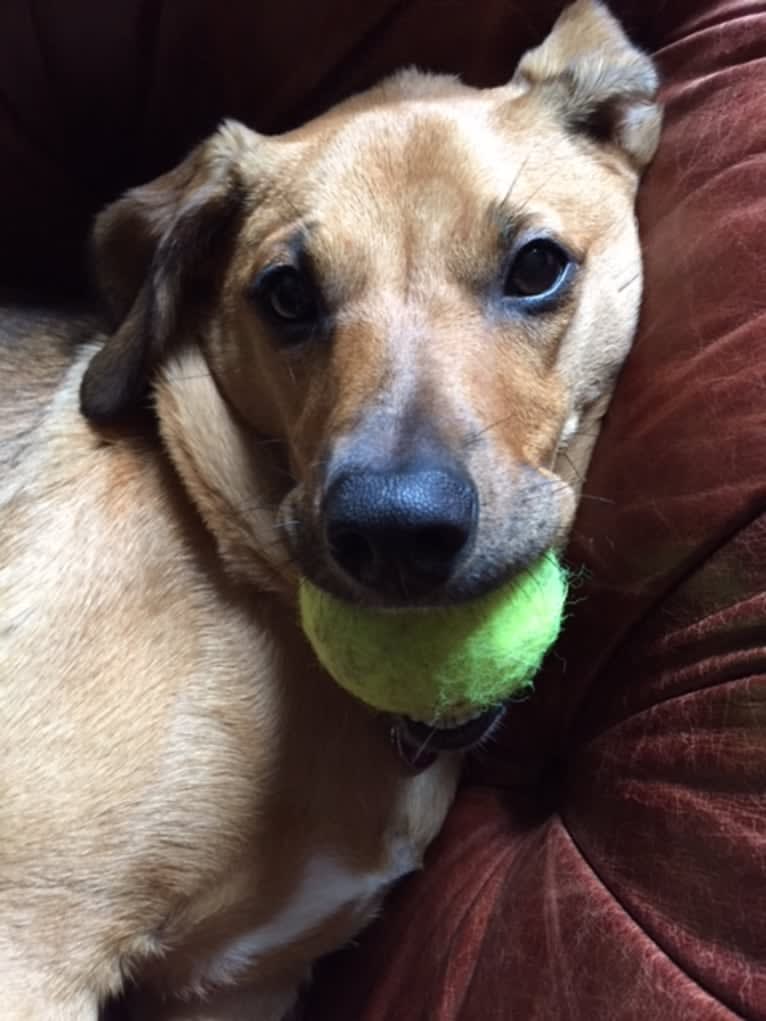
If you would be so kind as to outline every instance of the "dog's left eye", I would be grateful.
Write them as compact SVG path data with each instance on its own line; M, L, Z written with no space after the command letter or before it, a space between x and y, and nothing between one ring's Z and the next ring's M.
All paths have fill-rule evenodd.
M255 283L254 291L266 311L274 318L287 326L309 326L315 322L318 316L318 303L314 287L306 274L294 267L285 265L272 267L263 272Z
M554 297L569 275L568 271L572 263L567 253L556 243L547 239L532 240L521 247L514 257L504 282L504 295L509 298L528 299L547 297Z

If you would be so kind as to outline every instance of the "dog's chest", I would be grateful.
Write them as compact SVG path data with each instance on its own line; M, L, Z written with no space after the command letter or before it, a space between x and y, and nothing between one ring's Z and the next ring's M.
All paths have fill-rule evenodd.
M341 911L349 911L357 922L355 929L364 924L380 898L391 884L416 866L416 853L409 844L401 843L395 847L386 868L377 872L357 872L331 854L318 854L307 862L299 882L291 895L270 920L227 941L198 966L193 985L198 988L220 987L236 982L240 976L258 965L259 960L277 953L305 936L318 930Z

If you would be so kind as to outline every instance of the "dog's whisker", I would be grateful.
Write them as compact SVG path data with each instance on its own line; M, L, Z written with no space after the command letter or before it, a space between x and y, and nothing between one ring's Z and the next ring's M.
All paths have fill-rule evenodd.
M606 504L617 506L617 501L613 499L580 492L579 499Z
M283 533L285 529L290 527L297 528L299 527L301 523L297 521L279 522L280 521L274 523L274 529L278 532ZM283 534L279 534L275 539L271 540L271 544L285 543L287 541L287 537Z
M545 176L539 186L529 195L515 212L517 216L523 214L536 196L548 186L555 176L556 172L554 169L549 175ZM553 148L550 153L551 164L554 164L554 158L559 148L562 146L563 142L559 141Z
M418 748L415 758L416 762L426 752L435 735L435 730L431 728L422 743Z
M583 492L578 493L578 500L580 499L616 505L617 501L613 499ZM569 484L563 480L551 481L550 486L551 491L555 493L562 492L570 489Z
M206 380L211 378L210 374L205 372L190 374L184 374L182 375L174 373L172 375L172 379L174 382L178 381L182 382L202 380Z
M558 451L558 457L561 457L565 459L577 480L581 482L583 481L583 477L566 451L563 449Z
M514 412L508 415L491 423L468 437L464 443L464 449L467 449L481 438L485 434L495 428L500 426L514 417Z
M533 153L533 149L531 146L529 150L519 166L513 178L509 187L500 203L500 208L504 207L510 198L526 167Z
M617 287L618 293L623 291L632 284L641 279L642 273L639 271L626 281Z
M260 504L242 504L237 509L240 514L269 513L276 513L281 505L278 501L274 503Z

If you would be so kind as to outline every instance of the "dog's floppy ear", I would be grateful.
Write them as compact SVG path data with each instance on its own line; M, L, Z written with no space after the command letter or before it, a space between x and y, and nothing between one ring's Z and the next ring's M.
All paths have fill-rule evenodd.
M650 58L631 43L618 23L603 4L594 0L578 0L564 10L543 44L523 55L511 84L526 93L538 93L557 108L570 131L584 134L599 142L616 146L637 171L641 171L654 155L660 132L662 116L656 101L658 75Z
M108 208L97 218L92 241L95 278L113 319L114 332L91 361L83 378L80 395L82 413L98 424L113 423L142 404L148 392L152 371L177 334L182 321L182 300L196 308L210 293L223 241L244 201L239 156L256 136L243 126L228 122L210 140L197 147L179 167L146 185L132 190Z

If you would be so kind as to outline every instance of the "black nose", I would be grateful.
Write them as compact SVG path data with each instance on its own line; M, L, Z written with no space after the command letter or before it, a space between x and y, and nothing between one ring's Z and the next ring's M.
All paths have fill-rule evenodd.
M332 555L339 566L358 582L383 595L412 598L434 590L449 578L462 551L468 546L476 527L478 500L473 482L457 468L432 463L407 465L396 471L355 470L341 475L330 485L323 508L327 541Z

